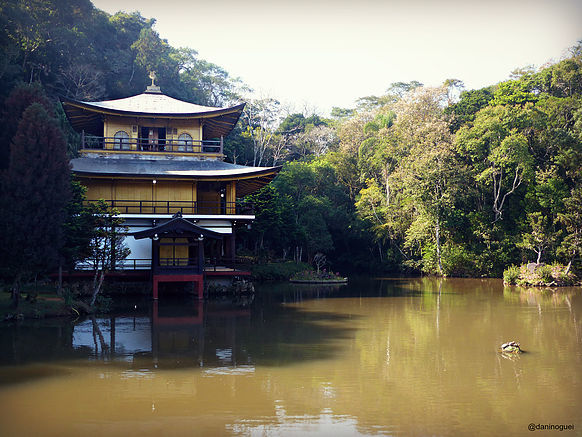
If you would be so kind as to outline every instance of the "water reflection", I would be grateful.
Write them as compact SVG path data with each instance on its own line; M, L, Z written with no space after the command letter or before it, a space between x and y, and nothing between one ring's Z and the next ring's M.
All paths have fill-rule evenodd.
M259 288L254 302L206 302L168 300L149 306L128 304L113 317L89 319L62 328L20 325L0 330L4 364L26 363L30 365L0 366L0 371L19 383L0 385L0 435L42 434L43 428L32 429L24 411L34 410L43 426L50 422L53 435L192 435L194 429L200 435L331 435L522 435L530 422L572 424L582 430L579 412L582 407L582 339L581 330L582 292L578 289L567 290L559 297L504 289L500 281L481 280L387 279L353 281L346 287L332 289L266 285ZM501 342L517 339L528 353L509 360L497 352ZM26 342L39 344L36 356L31 345Z
M338 350L333 341L349 336L352 330L348 327L336 325L347 316L326 312L303 312L288 305L315 296L331 296L332 289L319 290L311 288L292 291L292 299L284 289L282 294L263 295L256 302L223 300L203 303L195 300L174 298L135 307L131 305L109 317L91 317L72 324L65 321L59 328L42 328L24 324L0 331L1 346L4 352L0 359L3 364L18 364L43 361L80 359L116 363L126 362L136 369L242 366L267 365L282 365L304 360L329 358Z

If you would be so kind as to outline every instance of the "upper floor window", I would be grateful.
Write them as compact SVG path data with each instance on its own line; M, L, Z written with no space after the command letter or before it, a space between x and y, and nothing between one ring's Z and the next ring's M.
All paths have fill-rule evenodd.
M129 137L128 133L124 131L119 131L115 133L114 138L114 149L121 150L130 150Z
M192 151L193 140L191 135L187 133L183 133L179 135L178 140L178 151Z

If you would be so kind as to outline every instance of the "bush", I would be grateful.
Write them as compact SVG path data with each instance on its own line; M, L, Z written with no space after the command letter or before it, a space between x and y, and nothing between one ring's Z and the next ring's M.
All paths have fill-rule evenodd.
M332 280L339 280L344 278L337 273L329 272L325 270L318 272L311 270L306 270L299 272L295 273L290 279L297 280L311 281Z
M549 283L553 281L552 267L548 265L543 265L539 267L538 267L535 272L540 279L543 283Z
M459 245L450 244L444 247L442 259L443 269L443 275L451 277L468 277L475 276L477 272L474 259L474 255L472 254L463 247Z
M519 279L520 275L520 268L517 266L513 265L509 267L503 272L503 275L504 283L511 285L516 285Z
M294 274L300 271L312 268L307 263L296 263L293 261L285 261L287 262L275 263L261 264L251 265L251 271L253 279L258 281L273 280L288 280Z

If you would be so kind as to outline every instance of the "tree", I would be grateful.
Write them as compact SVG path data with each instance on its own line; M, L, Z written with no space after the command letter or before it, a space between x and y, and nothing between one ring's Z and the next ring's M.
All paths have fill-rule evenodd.
M140 31L139 39L133 43L131 47L135 52L135 61L138 66L150 72L154 71L161 75L171 68L169 56L171 49L167 41L160 38L158 33L148 26Z
M93 289L90 305L93 306L101 289L106 273L114 269L130 254L130 250L125 246L124 241L128 229L123 225L124 219L118 216L118 211L110 207L102 200L95 202L91 202L88 207L88 211L93 219L91 236L86 254L86 258L81 260L86 262L94 272Z
M541 263L542 254L554 243L556 236L551 230L549 226L551 222L541 212L537 211L527 215L530 232L522 234L522 241L518 243L518 247L522 247L533 251L537 256L536 264Z
M245 108L243 115L247 125L244 135L251 139L253 144L253 166L261 166L261 164L266 163L268 157L267 152L275 137L275 132L281 117L280 104L277 100L270 98L263 98L249 102Z
M95 219L92 213L93 209L85 204L86 200L86 193L87 189L77 181L71 181L71 197L66 207L65 219L63 224L64 232L64 242L60 253L59 266L59 291L62 286L62 268L74 269L77 262L86 259L90 256L90 246L93 233L95 229Z
M473 122L477 113L486 106L493 98L493 94L488 87L478 90L470 90L461 92L459 101L451 105L447 106L444 110L445 114L449 114L453 116L453 120L451 120L451 129L454 133L463 125Z
M62 70L57 82L62 86L63 92L65 96L78 100L82 100L91 101L100 100L105 94L104 74L89 64L72 64Z
M10 145L18 127L20 121L25 110L33 103L38 103L42 105L48 114L51 114L54 110L53 106L46 96L42 87L39 83L27 84L21 83L14 88L6 99L0 115L2 128L0 132L0 169L8 167L10 152Z
M508 197L514 193L521 184L532 176L534 161L529 149L528 141L521 128L520 123L528 115L527 111L499 106L486 108L478 113L473 126L466 126L460 129L456 138L457 150L470 160L476 181L485 185L492 192L491 207L494 214L494 223L502 219Z
M572 190L571 196L564 201L566 209L564 213L558 213L558 222L563 225L567 233L560 246L558 252L566 256L568 260L568 266L565 274L568 273L575 257L582 255L582 188L579 187Z
M57 266L59 257L59 251L63 245L63 223L65 216L65 209L70 196L70 173L64 138L56 119L49 114L41 104L33 103L24 112L11 145L9 168L2 174L2 188L0 230L3 239L0 258L6 274L13 283L14 295L14 303L18 304L22 281Z

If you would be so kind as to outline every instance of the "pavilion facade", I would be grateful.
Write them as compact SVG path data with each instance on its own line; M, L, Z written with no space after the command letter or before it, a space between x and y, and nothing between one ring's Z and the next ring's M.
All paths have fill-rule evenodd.
M87 189L87 201L103 200L116 209L130 231L124 242L132 253L117 267L121 270L146 270L151 272L156 299L158 282L190 281L197 283L198 294L201 299L205 277L213 274L232 275L249 274L236 269L236 228L250 225L255 217L252 205L244 202L243 198L269 183L282 167L250 167L224 162L223 141L238 121L245 104L221 108L202 106L175 99L163 94L153 82L143 94L122 99L94 102L62 99L62 105L72 126L81 133L82 146L78 158L71 160L73 174Z

